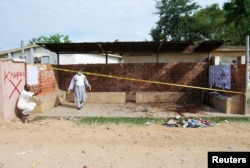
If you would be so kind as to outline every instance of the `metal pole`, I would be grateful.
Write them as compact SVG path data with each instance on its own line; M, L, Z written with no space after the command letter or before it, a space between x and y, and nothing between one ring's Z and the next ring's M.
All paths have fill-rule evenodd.
M21 59L24 59L24 41L21 41Z
M248 70L249 54L249 36L247 36L246 39L246 47L245 62L245 87L244 102L244 115L247 115L248 111L247 97L249 96L247 96L248 90L248 81L249 79Z
M57 65L60 65L60 58L59 53L55 53L57 54Z
M106 62L105 60L106 64L108 64L108 54L106 50L105 54L105 58Z

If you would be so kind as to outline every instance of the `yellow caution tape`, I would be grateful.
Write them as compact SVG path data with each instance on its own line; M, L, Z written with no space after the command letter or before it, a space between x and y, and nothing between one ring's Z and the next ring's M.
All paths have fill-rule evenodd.
M213 91L224 92L236 94L248 94L246 93L234 91L226 90L219 89L209 88L194 86L180 84L176 84L164 82L153 81L149 80L138 79L132 78L122 77L111 75L102 74L89 72L83 72L84 74L96 76L110 78L118 79L123 80L127 80L139 82L150 83L155 84L166 85L180 87L190 88L195 89L206 90ZM67 72L72 72L77 73L78 71L71 70L58 68L52 68L55 70Z

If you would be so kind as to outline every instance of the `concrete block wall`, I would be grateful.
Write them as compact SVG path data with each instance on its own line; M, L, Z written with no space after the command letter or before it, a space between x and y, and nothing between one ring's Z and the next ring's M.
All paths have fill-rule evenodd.
M226 113L227 114L243 114L243 101L242 96L238 95L232 96L230 97L218 94L211 94L209 95L210 105L214 107L222 112Z
M37 105L33 112L38 113L43 112L57 106L62 103L66 100L66 92L59 90L57 91L46 95L33 97L32 96L31 101L32 101L36 103Z
M126 101L126 93L124 92L88 92L86 102L93 103L97 103L95 102L102 103L125 103ZM70 102L75 102L74 92L69 93L71 94L66 94L66 100Z
M153 102L160 103L164 102L171 103L194 103L193 96L191 92L137 92L132 96L134 96L133 101L137 103L155 103ZM86 102L93 103L122 103L128 102L132 101L127 99L127 93L123 92L87 92L88 96L86 100ZM70 102L74 102L74 94L73 92L71 93L66 95L66 100Z
M193 98L192 97L192 93L190 92L136 92L136 102L139 103L149 103L156 102L160 103L164 102L171 103L190 103L194 102ZM177 99L178 101L178 102L176 101Z
M88 95L88 99L87 97L86 102L93 103L97 102L102 103L125 103L126 101L126 93L124 92L89 92Z

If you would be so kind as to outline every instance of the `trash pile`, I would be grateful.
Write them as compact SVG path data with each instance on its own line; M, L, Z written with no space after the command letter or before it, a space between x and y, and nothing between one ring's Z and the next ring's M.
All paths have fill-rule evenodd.
M195 119L193 118L187 118L189 119L182 118L178 116L177 116L173 119L171 119L163 123L164 126L169 127L175 127L192 128L196 128L200 127L203 128L208 127L212 127L213 125L213 124L209 122L209 121L202 118Z

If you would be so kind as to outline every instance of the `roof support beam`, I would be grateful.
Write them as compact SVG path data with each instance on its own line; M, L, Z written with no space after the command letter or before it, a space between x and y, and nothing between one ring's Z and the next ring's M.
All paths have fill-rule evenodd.
M248 107L247 102L248 96L247 98L248 94L248 89L249 73L249 36L250 35L246 36L246 49L245 53L246 51L245 58L245 87L244 102L244 115L247 115L248 111Z
M108 64L108 55L107 50L105 54L106 64Z
M106 50L104 48L102 44L103 43L97 43L97 44L103 53L105 53L105 63L108 64L108 54Z
M56 53L57 57L57 65L61 64L60 63L60 54L58 53Z
M156 52L157 56L157 63L159 63L159 53L161 48L163 44L163 41L160 41L157 49L157 54Z

